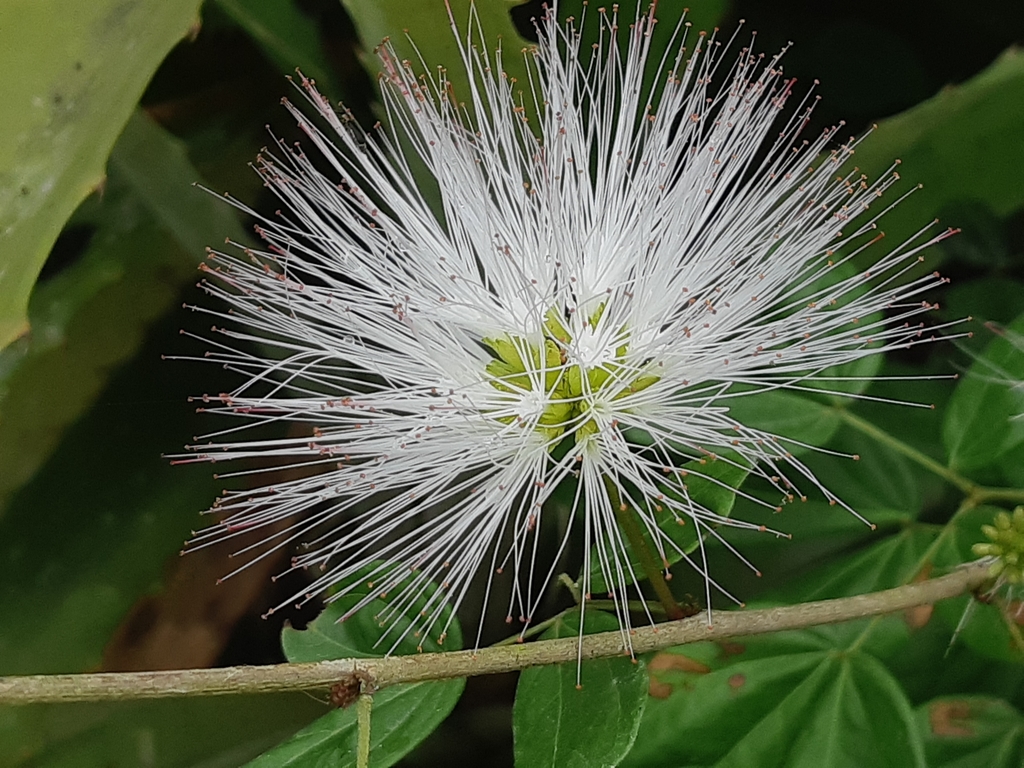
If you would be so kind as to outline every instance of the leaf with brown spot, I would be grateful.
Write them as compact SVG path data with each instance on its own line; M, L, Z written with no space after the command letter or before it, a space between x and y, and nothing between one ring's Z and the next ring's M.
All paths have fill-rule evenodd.
M649 679L648 693L651 697L661 699L667 699L672 693L674 688L671 684L663 682L652 676Z
M708 666L682 654L669 652L663 652L655 655L648 665L649 672L656 673L671 670L699 674L705 674L711 671Z
M742 654L746 651L746 646L742 643L725 641L718 643L718 645L724 658Z
M941 736L974 736L974 731L969 724L971 709L969 702L954 700L935 701L929 708L929 721L932 733Z
M953 768L957 766L984 766L988 768L1019 768L1024 762L1024 716L1008 702L993 697L981 696L939 697L919 707L915 715L924 741L928 764L933 768Z
M670 669L657 673L660 683L675 683L667 698L661 688L649 697L635 744L619 768L676 768L680 766L827 766L831 768L901 768L926 766L923 746L914 713L903 690L886 667L864 645L854 646L864 624L777 633L744 642L744 652L726 657L716 643L696 643L685 646L686 657L710 669L697 675ZM901 627L899 620L889 619L889 626ZM657 666L669 666L668 660L658 659Z

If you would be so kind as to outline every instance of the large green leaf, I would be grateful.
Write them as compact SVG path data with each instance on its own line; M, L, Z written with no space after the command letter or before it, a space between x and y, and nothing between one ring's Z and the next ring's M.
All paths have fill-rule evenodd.
M793 392L776 390L741 396L721 401L728 406L730 416L745 426L767 432L788 439L785 443L785 449L796 455L804 454L808 450L797 442L813 446L823 446L839 427L841 419L835 407Z
M394 764L425 738L445 719L457 702L464 686L464 679L405 684L389 687L373 695L370 765L374 768L385 768ZM290 662L308 662L340 658L382 656L411 624L405 616L390 625L393 635L386 635L374 616L387 608L387 603L379 598L342 623L338 620L344 613L366 595L365 590L357 590L328 606L322 614L303 631L285 628L281 643ZM358 730L355 706L330 712L249 764L253 768L318 765L355 766ZM457 619L449 625L443 649L432 637L405 635L392 652L398 654L413 654L422 651L456 650L461 647L462 638ZM417 616L426 598L422 596L415 607L409 609L408 615ZM451 612L446 608L437 623L443 627Z
M664 652L651 661L658 696L649 700L635 745L622 765L649 768L688 766L866 766L924 766L924 753L909 702L889 672L858 642L867 623L857 622L835 627L780 633L739 645L697 644Z
M420 57L430 70L442 65L458 99L469 93L467 74L458 53L456 38L448 29L448 19L443 5L432 0L341 0L354 21L365 49L370 52L387 37L402 59L410 59L418 68ZM517 31L510 14L515 5L527 5L516 0L487 0L475 3L470 0L450 0L451 14L463 41L471 31L474 42L480 43L475 25L470 23L470 8L475 7L475 17L483 34L482 49L491 54L500 44L502 51L502 68L525 93L524 102L530 111L529 80L522 49L532 44ZM683 4L662 4L658 9L658 25L650 50L650 60L657 63L666 52L668 43L684 11ZM595 42L604 23L598 19L599 10L593 4L587 9L580 0L570 0L559 5L559 16L587 19L582 26L585 42L580 48L585 51ZM697 30L710 30L725 16L729 0L706 0L686 10L686 20ZM645 13L648 3L626 0L615 5L619 15L621 31L619 45L625 45L625 31L635 18L638 4ZM380 71L379 62L374 59L366 62L369 70ZM528 13L521 19L528 29L533 25ZM692 46L695 32L690 32L687 41ZM653 64L648 74L653 78Z
M908 190L914 182L924 185L882 220L887 242L899 243L959 201L981 201L999 216L1005 216L1024 205L1024 186L1020 182L1018 169L1024 165L1024 53L1011 48L985 71L963 84L945 88L932 98L895 117L882 121L874 132L856 149L855 162L870 178L882 172L897 158L902 158L901 174L911 181L902 184ZM943 223L955 226L969 223L951 220Z
M180 434L179 444L199 431L198 416L182 399L182 390L202 391L200 381L208 381L211 371L204 366L162 362L158 354L179 338L176 326L158 325L142 357L114 377L90 412L69 430L60 446L33 479L12 497L0 526L0 674L78 672L97 668L110 635L141 594L158 586L166 560L174 556L220 488L205 465L172 467L160 454L169 448L166 435ZM173 377L167 376L171 366L176 366Z
M108 182L102 199L92 199L75 215L76 226L93 231L87 249L75 263L37 286L29 308L33 332L0 352L0 514L8 496L29 479L57 446L66 428L93 403L113 369L137 352L148 324L172 306L182 284L194 275L205 245L245 236L229 205L191 186L200 176L187 158L184 145L138 111L131 117L110 157ZM181 434L174 445L189 437Z
M7 0L0 5L0 69L5 75L5 92L0 107L0 201L0 349L29 329L27 311L32 286L60 230L79 203L103 182L106 158L151 76L170 48L196 23L199 0L100 0L84 3L77 0Z
M951 696L934 699L917 709L916 716L918 726L923 738L929 767L934 768L1016 768L1024 764L1024 716L1006 701L986 696Z
M920 574L922 558L939 533L938 527L910 524L893 534L871 541L870 546L829 563L799 582L779 592L792 602L835 598L867 593L908 583Z
M1014 385L1024 379L1024 351L1015 346L1009 338L995 338L958 383L947 409L943 426L943 439L951 466L963 471L979 470L1024 442L1024 419L1016 418L1024 412L1024 389ZM1024 334L1024 316L1020 316L1007 330L1016 334Z
M252 696L204 697L158 701L23 707L0 710L0 768L233 768L292 733L330 706L301 693Z
M873 513L884 511L901 511L909 518L915 517L923 504L916 468L905 457L883 442L849 427L843 427L829 445L830 449L858 457L854 459L812 452L804 458L805 463L829 490L873 523Z
M588 661L579 666L573 662L529 669L522 672L517 687L513 718L516 765L525 768L603 768L617 765L633 745L647 698L648 679L643 664L628 658L621 657ZM587 611L583 625L587 633L616 630L620 626L614 616L596 611ZM564 617L542 636L546 639L561 637L576 637L579 633L579 613L573 612Z

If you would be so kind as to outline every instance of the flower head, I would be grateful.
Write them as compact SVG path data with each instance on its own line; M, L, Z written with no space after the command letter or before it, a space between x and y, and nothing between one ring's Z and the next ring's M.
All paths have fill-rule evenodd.
M762 477L786 499L811 486L838 503L779 438L732 418L730 403L765 390L830 387L825 369L928 340L917 317L932 307L920 297L943 278L907 275L929 237L923 234L889 249L878 244L879 197L899 178L893 170L874 181L846 163L857 141L836 144L837 128L803 139L813 98L796 96L779 60L678 27L673 57L657 62L649 51L654 15L641 16L620 31L617 18L601 9L586 24L601 25L601 41L584 62L578 29L549 15L539 21L540 44L526 52L532 81L524 93L502 76L500 51L492 57L473 44L474 32L459 45L470 89L457 94L440 71L421 76L384 43L381 90L389 121L367 135L303 80L302 91L329 130L287 104L318 155L279 143L256 168L283 208L257 228L269 247L263 252L210 253L205 288L228 306L219 340L207 356L243 374L244 382L209 408L244 420L193 449L202 461L268 458L291 476L269 487L227 493L214 508L223 520L196 537L199 544L257 529L267 530L266 548L301 543L293 568L319 568L309 597L359 575L375 595L391 592L390 613L404 612L432 580L444 585L423 608L416 629L430 630L446 601L458 607L476 571L512 571L509 613L528 621L552 570L537 561L536 538L552 492L565 483L572 497L566 535L581 534L584 543L583 594L594 571L618 600L636 580L617 515L627 514L648 532L663 563L684 557L714 586L702 555L685 553L658 525L659 515L692 526L699 542L723 526L758 527L720 515L691 497L687 482L695 477L722 484L718 475L682 463L717 460ZM247 426L291 423L290 437L245 440ZM629 35L623 54L615 36Z

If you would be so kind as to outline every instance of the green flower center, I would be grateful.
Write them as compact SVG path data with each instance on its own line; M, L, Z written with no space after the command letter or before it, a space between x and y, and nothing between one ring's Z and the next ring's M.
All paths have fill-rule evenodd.
M496 417L504 424L518 423L524 427L531 425L549 441L551 451L560 443L559 438L571 429L571 436L577 443L598 432L600 428L592 413L597 395L605 389L609 394L608 400L617 400L647 388L658 381L659 377L637 372L637 366L626 363L629 350L628 331L623 327L616 336L617 344L612 354L599 364L589 366L569 360L574 347L572 335L557 312L552 308L545 316L542 345L519 336L507 335L501 338L484 338L483 343L494 357L486 366L491 385L497 390L529 398L532 394L543 409L535 420L513 415ZM605 309L604 303L586 321L583 331L596 334Z

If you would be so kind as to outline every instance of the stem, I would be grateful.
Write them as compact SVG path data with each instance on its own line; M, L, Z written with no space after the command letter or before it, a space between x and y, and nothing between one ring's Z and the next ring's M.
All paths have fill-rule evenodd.
M917 561L910 573L908 578L912 580L922 573L923 569L931 565L936 554L939 550L947 536L951 534L954 529L954 523L960 515L974 507L975 502L969 497L962 501L960 505L925 551ZM849 647L851 651L859 648L870 636L881 621L881 617L877 616L869 623Z
M714 641L840 622L900 611L980 589L989 579L987 562L975 562L943 577L870 594L762 610L716 612L714 626L709 626L706 614L634 630L628 637L629 647L625 647L620 630L585 636L582 640L572 637L478 650L373 658L345 659L309 663L172 671L0 677L0 705L163 698L190 695L216 695L324 689L357 673L368 676L374 690L396 684L498 673L555 663L576 663L578 658L587 659L642 653L697 641Z
M558 577L558 582L567 588L573 598L574 602L578 605L582 599L579 586L567 573L561 573Z
M864 433L905 456L926 469L943 478L967 495L974 497L983 490L972 481L964 477L954 470L949 468L915 448L903 442L871 423L842 408L836 408L839 415L847 424Z
M633 551L639 559L643 570L667 616L671 620L683 619L687 614L674 598L658 563L643 537L643 532L634 515L630 514L627 506L622 503L618 490L607 476L605 482L607 490L617 521Z
M373 696L368 693L360 693L357 702L357 725L358 729L357 744L357 768L369 768L370 746L370 735L371 719Z
M1016 488L1001 488L977 487L972 497L976 504L980 504L995 501L1004 501L1018 503L1024 503L1024 489Z

